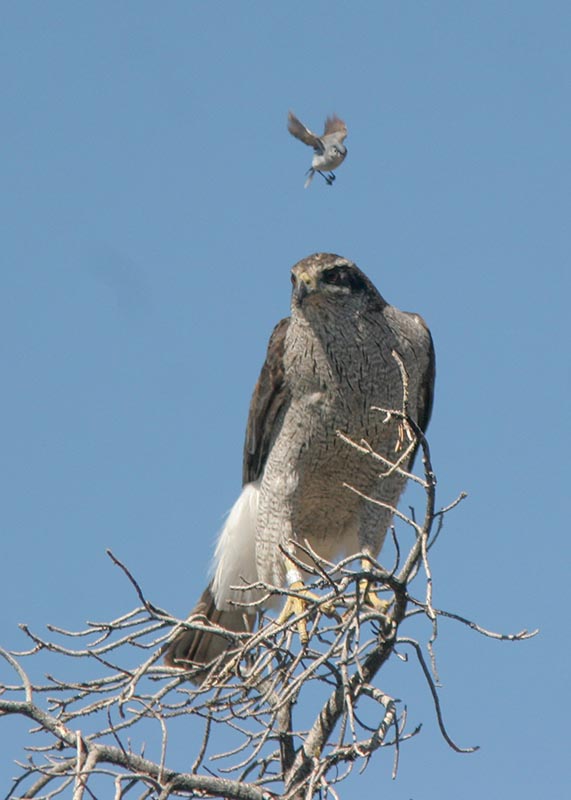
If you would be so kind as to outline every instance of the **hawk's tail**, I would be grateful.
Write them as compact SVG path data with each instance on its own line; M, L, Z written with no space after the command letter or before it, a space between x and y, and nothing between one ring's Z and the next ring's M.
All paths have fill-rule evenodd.
M204 591L196 605L189 616L188 621L195 621L209 626L222 628L220 634L204 631L187 629L182 631L167 647L164 658L167 666L189 669L196 665L208 665L226 651L233 647L232 639L224 636L223 631L240 632L252 631L256 617L241 610L220 611L216 607L210 584ZM206 678L206 671L200 671L190 679L199 684Z

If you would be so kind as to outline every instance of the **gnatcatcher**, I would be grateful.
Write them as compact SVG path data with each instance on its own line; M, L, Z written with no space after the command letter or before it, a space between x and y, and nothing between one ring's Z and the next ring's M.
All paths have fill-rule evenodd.
M311 166L307 173L308 177L304 185L306 189L311 182L315 173L318 172L325 180L331 186L336 177L332 170L338 167L343 161L347 154L347 149L343 143L348 133L346 125L336 114L326 118L323 135L319 137L303 125L290 110L288 116L288 130L292 135L313 148L315 152Z

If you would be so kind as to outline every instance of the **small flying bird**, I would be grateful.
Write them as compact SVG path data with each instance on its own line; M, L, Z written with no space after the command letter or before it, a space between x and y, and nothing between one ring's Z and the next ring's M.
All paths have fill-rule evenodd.
M347 154L347 149L343 143L348 133L346 123L334 114L326 118L324 131L320 138L303 125L290 110L288 116L288 130L295 137L307 145L313 147L315 154L312 161L312 165L306 174L309 175L303 187L308 187L317 171L325 180L331 186L336 177L332 170L337 168L343 161Z

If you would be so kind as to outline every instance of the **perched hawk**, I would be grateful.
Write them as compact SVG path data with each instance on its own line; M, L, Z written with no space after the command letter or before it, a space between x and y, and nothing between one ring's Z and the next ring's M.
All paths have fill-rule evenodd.
M366 500L343 485L348 482L360 492L395 507L406 480L394 471L387 478L378 475L388 470L338 437L340 431L358 442L363 439L392 463L403 452L402 423L370 408L403 409L403 380L393 350L400 356L408 377L408 412L424 431L431 413L435 368L431 335L421 316L391 307L355 264L335 254L318 253L300 261L292 268L291 316L278 323L270 339L267 356L251 400L245 440L242 490L220 534L216 550L213 577L190 615L235 632L251 630L255 620L255 608L246 613L229 602L251 602L260 597L255 590L231 589L260 581L276 586L301 587L302 574L279 548L292 552L292 541L306 542L326 560L363 551L377 557L392 517L390 511ZM166 651L166 664L185 667L189 663L206 664L230 646L223 635L187 630L178 635ZM404 466L412 464L412 452Z

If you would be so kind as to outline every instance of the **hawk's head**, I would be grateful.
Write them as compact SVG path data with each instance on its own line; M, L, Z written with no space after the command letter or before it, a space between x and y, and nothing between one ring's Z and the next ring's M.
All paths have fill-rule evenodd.
M305 315L313 309L318 313L326 308L334 314L336 310L341 314L345 315L354 311L375 306L382 307L384 301L372 283L354 263L338 255L325 253L317 253L300 261L292 268L291 277L293 287L292 294L292 314L299 310Z

